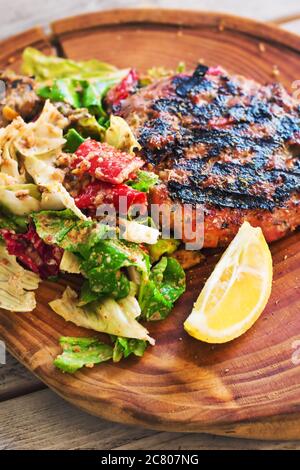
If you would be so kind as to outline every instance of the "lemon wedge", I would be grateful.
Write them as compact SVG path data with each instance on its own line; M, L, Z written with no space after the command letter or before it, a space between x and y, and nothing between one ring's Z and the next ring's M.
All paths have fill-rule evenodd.
M224 343L240 336L250 328L260 316L266 305L270 296L272 284L272 259L270 251L261 229L252 227L248 222L244 222L235 238L228 247L208 279L195 304L191 313L184 324L185 330L192 336L202 341L210 343Z

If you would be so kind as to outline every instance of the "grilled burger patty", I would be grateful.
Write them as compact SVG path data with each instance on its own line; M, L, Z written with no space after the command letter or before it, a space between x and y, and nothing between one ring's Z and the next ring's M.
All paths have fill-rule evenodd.
M276 240L300 225L300 206L299 201L300 177L300 107L298 102L291 97L280 84L261 85L244 77L231 75L219 67L209 68L199 64L193 74L180 74L160 80L140 90L122 102L117 112L130 124L142 146L141 155L146 161L149 169L158 173L163 183L151 192L151 202L168 205L176 203L201 204L204 208L204 247L224 246L229 243L245 219L253 225L261 227L268 241Z

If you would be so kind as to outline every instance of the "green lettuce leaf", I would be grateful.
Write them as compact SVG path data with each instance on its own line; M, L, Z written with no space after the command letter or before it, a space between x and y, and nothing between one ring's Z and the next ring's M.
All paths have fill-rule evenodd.
M148 331L135 319L136 313L129 309L129 310L121 303L111 298L107 298L95 301L83 306L79 306L77 293L68 286L63 294L62 298L53 301L48 304L55 312L66 320L71 322L78 326L117 336L146 340L153 344L153 340L148 335ZM131 300L135 303L135 308L140 311L138 301L134 296Z
M61 337L60 341L63 351L54 361L54 365L63 372L74 373L79 369L85 366L88 367L92 367L97 364L110 360L113 356L113 350L112 346L103 343L96 339L92 338Z
M142 313L141 318L152 321L166 318L172 309L174 303L181 295L185 290L185 275L184 271L178 262L174 258L163 257L151 270L149 281L142 280L138 298Z
M74 153L78 148L85 140L74 128L70 128L72 129L69 129L65 136L66 142L64 146L64 151L68 153Z
M82 102L80 94L78 90L79 85L78 80L67 78L62 79L55 79L52 85L47 85L42 87L37 90L37 94L43 98L48 99L53 102L65 102L70 104L74 108L82 108Z
M89 289L99 297L109 295L117 299L125 297L129 294L130 286L129 280L122 269L130 266L134 266L141 272L146 280L150 270L149 257L138 245L115 238L108 238L115 235L107 225L99 224L93 221L81 221L70 211L67 210L63 211L43 211L32 215L38 235L47 243L56 244L65 250L81 256L80 270L89 283Z
M148 341L129 338L119 337L112 337L112 341L114 342L113 355L113 362L119 362L123 357L126 358L132 354L139 357L142 357L148 345Z
M78 370L83 367L91 368L95 365L113 359L114 362L119 362L123 357L126 358L132 354L139 357L143 356L148 344L148 341L112 336L111 338L114 346L109 345L100 341L96 338L74 337L61 337L59 342L63 350L62 354L58 355L54 361L54 365L63 372L74 373Z
M48 99L53 102L62 102L70 104L74 109L85 108L93 115L100 117L107 117L107 114L103 106L103 101L109 89L121 81L124 76L124 71L118 71L113 73L111 73L106 77L104 76L100 78L92 78L88 80L82 80L66 78L55 79L52 84L43 86L37 89L37 94L43 98Z
M175 239L159 239L156 244L152 245L149 246L150 259L152 263L154 263L158 261L163 255L170 255L174 253L177 249L180 244L180 241Z
M129 294L130 286L129 278L120 269L125 267L134 266L144 275L145 279L148 277L149 269L149 257L135 244L115 239L102 240L93 246L90 252L89 257L82 262L81 267L84 276L88 279L90 287L93 292L97 292L100 296L109 295L117 299L125 297Z
M78 304L80 307L88 304L94 301L99 299L100 297L98 293L92 291L88 280L85 280L82 285L81 288Z
M76 61L59 57L46 55L34 48L28 47L23 51L22 66L22 72L26 75L33 76L40 81L44 81L53 79L68 78L87 79L93 77L99 77L106 76L117 71L116 67L107 63L96 60L82 61Z
M35 224L38 235L47 243L57 245L64 249L74 253L79 254L84 258L89 258L91 248L106 235L109 229L106 225L98 224L94 221L90 220L82 221L69 209L59 211L41 211L32 215L32 218Z
M78 120L77 124L76 126L78 131L82 136L83 138L87 138L89 137L93 139L102 141L104 138L105 133L106 129L105 124L99 119L97 120L95 116L90 116L88 117L84 117Z
M27 229L29 221L27 216L20 216L9 213L8 211L4 210L0 211L0 229L3 229L12 230L18 233L19 232L25 232Z
M127 181L126 184L139 191L143 192L148 193L150 189L158 183L159 179L159 178L155 173L143 171L144 170L137 171L137 175L136 179Z

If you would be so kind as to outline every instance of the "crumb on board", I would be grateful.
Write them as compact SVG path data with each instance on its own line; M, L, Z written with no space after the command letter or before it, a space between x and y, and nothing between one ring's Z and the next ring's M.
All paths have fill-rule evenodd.
M258 45L259 50L262 54L263 53L266 51L266 45L262 42L261 41Z
M280 73L279 67L277 65L273 65L272 72L272 76L275 78L279 77Z
M224 20L221 20L219 23L218 28L219 32L223 32L225 28L225 24Z
M284 258L285 261L288 257L288 255L285 255Z
M94 367L94 363L88 363L84 366L87 368L93 368Z

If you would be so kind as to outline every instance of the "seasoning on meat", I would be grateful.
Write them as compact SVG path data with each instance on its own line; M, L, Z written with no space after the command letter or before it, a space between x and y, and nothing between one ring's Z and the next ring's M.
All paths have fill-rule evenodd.
M204 246L211 247L228 244L235 235L243 221L248 220L253 226L260 226L268 242L279 238L300 225L300 106L280 84L263 85L241 76L230 75L220 67L209 68L200 64L193 74L180 74L160 80L142 89L122 102L120 112L132 128L142 147L139 154L162 179L162 184L151 191L151 202L169 204L177 203L200 204L204 207Z

